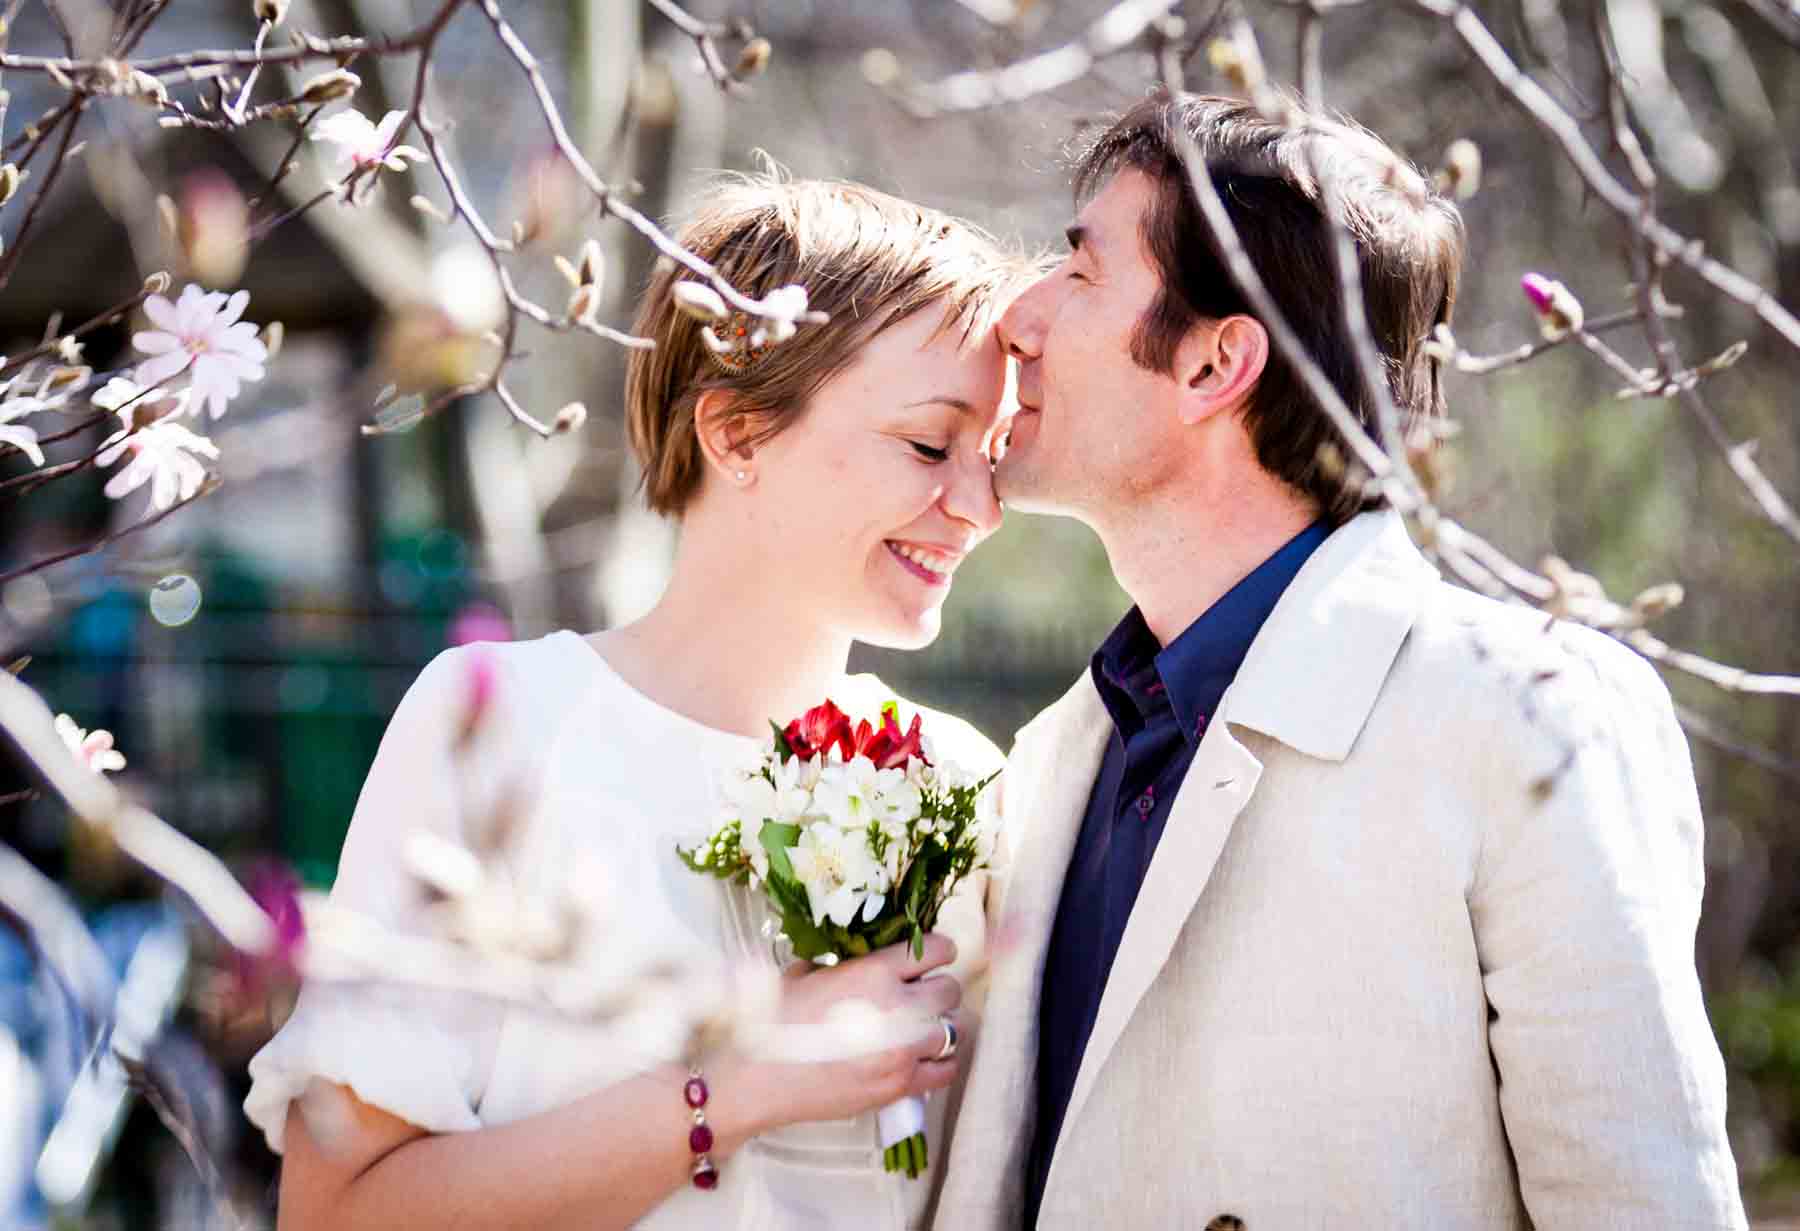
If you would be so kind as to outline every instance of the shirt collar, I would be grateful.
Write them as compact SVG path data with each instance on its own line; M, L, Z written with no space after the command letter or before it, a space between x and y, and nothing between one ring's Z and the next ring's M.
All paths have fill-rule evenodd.
M1094 654L1092 667L1095 684L1121 734L1129 736L1164 706L1170 707L1188 744L1197 744L1209 719L1284 591L1314 551L1331 533L1329 524L1322 519L1296 535L1219 599L1166 647L1160 647L1135 606Z

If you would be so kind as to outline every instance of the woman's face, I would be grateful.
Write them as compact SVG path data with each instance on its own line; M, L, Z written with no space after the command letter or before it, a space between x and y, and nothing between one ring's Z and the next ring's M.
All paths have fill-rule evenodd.
M930 307L884 331L863 347L851 364L819 388L798 420L756 450L756 522L776 535L777 552L789 562L774 583L833 629L867 643L906 649L928 645L939 632L941 608L960 560L1000 524L1002 513L993 490L987 445L999 415L1005 383L1004 360L992 331L966 341L955 324L932 337L942 318Z

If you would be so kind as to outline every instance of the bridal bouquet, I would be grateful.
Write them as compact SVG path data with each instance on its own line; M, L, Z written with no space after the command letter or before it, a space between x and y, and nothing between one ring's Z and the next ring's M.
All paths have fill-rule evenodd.
M828 965L901 942L919 952L941 909L963 877L988 865L992 839L977 811L977 799L996 774L979 780L948 763L934 762L917 716L903 733L894 703L882 708L879 727L865 719L856 723L829 700L783 727L774 724L774 739L758 763L730 774L725 785L726 819L708 838L678 852L691 871L762 889L797 957ZM882 1110L879 1121L886 1168L916 1178L928 1161L923 1100L911 1097Z

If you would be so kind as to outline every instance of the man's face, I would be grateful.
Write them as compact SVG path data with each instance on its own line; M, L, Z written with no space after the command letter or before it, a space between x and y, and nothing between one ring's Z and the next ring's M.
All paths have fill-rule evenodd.
M1069 231L1069 257L1015 301L998 326L1002 344L1018 361L1018 413L1012 422L1009 442L995 469L996 490L1005 503L1025 511L1066 514L1088 520L1159 486L1178 456L1168 445L1177 429L1174 379L1136 365L1129 351L1134 329L1160 291L1160 278L1141 240L1140 221L1153 200L1153 180L1129 168L1116 175L1082 212Z

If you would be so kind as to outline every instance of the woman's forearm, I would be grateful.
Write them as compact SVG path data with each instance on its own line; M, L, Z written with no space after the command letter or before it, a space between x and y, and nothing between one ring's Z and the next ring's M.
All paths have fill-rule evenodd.
M430 1229L624 1228L691 1180L693 1157L687 1140L693 1121L681 1095L686 1072L670 1065L559 1107L510 1123L467 1132L410 1135L388 1147L379 1138L380 1129L349 1128L349 1148L316 1135L297 1102L289 1113L289 1155L282 1181L280 1231L334 1231ZM705 1110L716 1141L711 1155L719 1167L762 1126L748 1076L728 1068L708 1077L713 1092ZM403 1124L379 1112L381 1121Z

